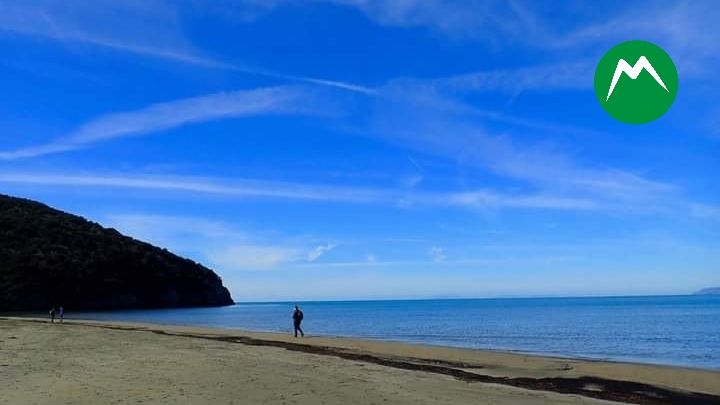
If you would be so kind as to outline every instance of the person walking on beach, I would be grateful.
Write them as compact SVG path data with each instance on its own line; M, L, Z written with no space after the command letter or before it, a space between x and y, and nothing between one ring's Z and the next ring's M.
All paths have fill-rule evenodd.
M49 312L49 314L51 321L51 323L54 323L56 312L56 308L54 307L53 306Z
M304 337L304 333L302 329L301 328L301 324L303 320L304 316L303 312L301 311L297 305L296 305L292 315L294 328L294 335L297 339L299 330L301 337Z
M60 318L60 323L63 323L64 315L64 310L63 306L60 306L58 310L59 320Z

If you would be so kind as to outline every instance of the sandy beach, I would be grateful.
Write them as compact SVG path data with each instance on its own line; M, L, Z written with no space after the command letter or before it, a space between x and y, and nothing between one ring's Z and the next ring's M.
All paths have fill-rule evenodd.
M649 404L720 404L720 372L660 366L565 359L487 351L447 348L353 339L310 337L298 339L278 334L143 324L76 321L54 324L44 321L16 318L0 318L0 404L106 404L121 403L254 404L596 404L615 402Z

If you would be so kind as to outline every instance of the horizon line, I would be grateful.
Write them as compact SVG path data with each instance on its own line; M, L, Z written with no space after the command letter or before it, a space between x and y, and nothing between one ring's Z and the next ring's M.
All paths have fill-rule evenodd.
M536 299L572 299L595 298L640 298L663 297L673 297L704 296L696 293L705 288L703 288L694 292L682 293L646 294L604 295L548 295L526 296L507 296L485 297L462 297L408 298L348 298L326 299L299 299L295 300L291 299L274 300L262 301L264 300L246 301L235 301L235 305L250 304L296 303L342 302L366 302L399 301L428 301L477 300ZM709 289L715 287L705 287Z

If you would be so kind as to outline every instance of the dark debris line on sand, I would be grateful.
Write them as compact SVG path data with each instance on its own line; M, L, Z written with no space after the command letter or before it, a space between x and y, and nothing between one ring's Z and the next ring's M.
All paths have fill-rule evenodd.
M426 363L423 359L391 359L368 354L358 353L337 348L316 346L305 344L257 339L245 337L216 337L181 334L177 336L184 336L211 339L257 346L270 346L319 355L325 355L401 369L428 372L452 376L462 381L488 383L507 385L530 390L548 391L565 394L573 394L605 400L646 405L720 405L720 396L698 393L669 390L647 384L606 379L594 377L564 378L522 378L496 377L469 372L455 368ZM151 331L159 334L175 336L177 334L161 331Z
M259 339L242 336L214 336L169 332L142 328L80 323L72 324L118 330L153 332L161 335L205 339L256 346L276 347L299 352L337 357L344 359L369 363L401 369L427 372L451 376L463 381L506 385L525 389L578 395L598 399L644 405L720 405L720 396L694 392L671 390L647 384L591 377L565 378L561 377L541 378L525 378L496 377L462 370L454 367L469 368L464 364L430 362L422 359L396 359L355 352L338 348L298 343Z

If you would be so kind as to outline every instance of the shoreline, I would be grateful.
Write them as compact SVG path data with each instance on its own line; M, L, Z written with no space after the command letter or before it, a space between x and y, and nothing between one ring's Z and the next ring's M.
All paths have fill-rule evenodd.
M600 363L668 368L672 368L720 373L720 368L706 367L666 362L666 363L630 359L614 358L607 357L603 358L573 354L555 353L507 348L473 347L397 339L381 337L323 334L311 335L307 337L331 339L340 341L345 340L355 340L416 346L443 349L443 348L503 354L544 358L560 361L578 361L592 363ZM230 327L156 322L123 321L75 318L65 320L88 323L155 326L160 327L171 327L195 329L202 329L232 332L240 334L254 334L283 337L289 332L277 330L254 330ZM17 313L0 313L0 319L6 319L29 320L42 322L48 320L44 314L35 312L23 312ZM107 310L111 313L115 311ZM137 310L142 312L147 310Z
M521 349L478 347L474 347L415 341L378 337L324 334L306 334L306 337L324 338L336 340L357 340L384 343L389 343L443 349L454 349L533 357L549 359L560 361L578 361L592 363L603 363L636 366L648 366L712 372L720 373L720 367L716 368L678 364L654 362L644 362L639 360L603 358L570 354L564 354L534 351L526 351ZM81 322L122 323L190 328L208 329L250 334L264 334L285 336L289 333L275 330L251 330L239 328L185 325L171 323L110 321L74 319Z
M199 339L237 346L275 348L287 351L369 364L416 373L432 374L474 384L501 385L534 392L546 392L627 403L652 404L690 403L699 404L720 404L720 371L684 367L558 357L479 349L472 349L354 338L315 336L297 339L285 334L266 332L252 332L233 329L191 327L160 324L74 320L67 320L62 326L125 332L142 332L153 335L184 339ZM9 321L54 327L46 319L19 317L0 317L3 322Z

